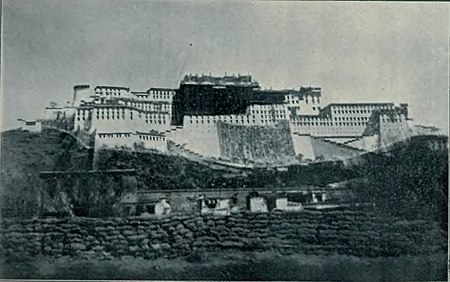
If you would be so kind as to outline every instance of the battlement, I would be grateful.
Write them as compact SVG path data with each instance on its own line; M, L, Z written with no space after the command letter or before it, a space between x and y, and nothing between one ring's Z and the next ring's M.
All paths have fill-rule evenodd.
M196 84L205 85L214 85L225 86L229 85L234 86L244 86L259 87L259 83L252 79L251 75L242 75L238 74L237 76L233 75L226 75L221 77L217 76L208 75L200 74L202 75L194 74L196 75L188 74L183 79L181 82L181 85L198 85Z

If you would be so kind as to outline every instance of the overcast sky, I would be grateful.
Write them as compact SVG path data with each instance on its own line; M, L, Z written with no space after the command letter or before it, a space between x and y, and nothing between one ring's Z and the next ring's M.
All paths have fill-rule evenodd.
M34 119L43 117L45 106L54 101L61 105L72 99L72 85L79 84L127 86L136 91L144 91L151 87L176 87L185 73L211 73L217 75L228 73L250 73L263 87L290 88L302 85L317 85L323 88L323 104L334 102L409 102L411 116L417 123L448 128L448 9L446 4L382 3L249 2L229 1L225 2L191 1L176 2L92 0L4 0L3 4L2 115L4 129L17 126L16 118Z

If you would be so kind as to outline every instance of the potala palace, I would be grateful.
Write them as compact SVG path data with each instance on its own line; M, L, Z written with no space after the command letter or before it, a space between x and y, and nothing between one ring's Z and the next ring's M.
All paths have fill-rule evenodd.
M301 87L297 89L265 90L249 75L215 77L210 75L186 75L177 89L151 88L144 92L131 91L128 87L77 85L73 87L73 102L63 107L47 107L45 117L41 122L43 126L57 127L69 131L90 141L95 150L106 148L118 148L136 150L148 150L223 163L246 166L269 165L286 165L317 160L347 159L364 153L385 149L396 142L404 140L414 135L429 134L437 129L412 125L412 120L408 115L408 105L388 103L337 103L321 106L321 87Z

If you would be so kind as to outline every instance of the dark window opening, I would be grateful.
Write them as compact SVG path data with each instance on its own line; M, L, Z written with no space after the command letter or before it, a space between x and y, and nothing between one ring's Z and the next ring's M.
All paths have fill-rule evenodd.
M152 205L146 205L146 208L145 209L148 213L153 214L155 213L155 206L154 204Z

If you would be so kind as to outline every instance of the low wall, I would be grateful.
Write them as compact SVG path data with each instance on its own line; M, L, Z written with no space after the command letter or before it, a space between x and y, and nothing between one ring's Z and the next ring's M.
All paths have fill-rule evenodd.
M446 250L446 239L444 233L437 224L424 221L399 221L378 217L359 211L308 211L297 213L284 213L278 211L265 214L242 213L224 217L210 216L186 216L174 215L164 219L123 218L103 219L78 218L29 220L17 222L6 220L2 221L1 238L1 256L8 257L19 255L47 255L55 257L67 255L83 258L110 259L114 257L130 256L150 259L162 256L172 258L191 254L193 250L216 251L224 249L235 249L244 251L267 250L277 250L281 252L315 254L344 254L360 256L393 256L407 254L425 254Z

